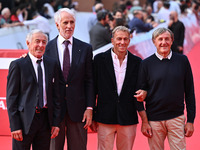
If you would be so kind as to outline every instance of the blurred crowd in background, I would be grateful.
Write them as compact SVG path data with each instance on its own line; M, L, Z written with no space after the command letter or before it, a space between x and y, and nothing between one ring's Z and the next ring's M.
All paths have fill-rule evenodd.
M93 14L89 19L88 24L88 29L90 36L90 43L93 47L94 50L106 44L110 43L111 32L116 26L123 25L129 28L132 33L136 34L144 32L147 32L163 22L168 23L170 27L175 20L188 16L191 14L195 14L198 22L200 25L200 0L148 0L142 4L141 4L139 0L117 0L113 4L112 11L105 8L102 0L96 0L92 8ZM0 9L1 13L0 20L0 28L8 27L28 25L32 24L36 24L38 27L40 29L49 35L50 30L48 26L48 19L54 18L54 12L61 8L66 7L74 10L75 11L79 11L79 6L78 2L71 0L0 0Z

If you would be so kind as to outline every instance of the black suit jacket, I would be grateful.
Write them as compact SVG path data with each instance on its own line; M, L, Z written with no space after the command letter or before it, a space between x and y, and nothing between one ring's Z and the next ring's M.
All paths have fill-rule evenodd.
M26 135L29 131L35 112L38 100L38 88L36 75L29 55L28 54L25 58L21 58L11 62L9 69L9 73L7 79L7 106L10 124L11 131L22 129ZM47 102L49 122L51 126L59 126L60 120L60 115L61 111L59 97L58 93L59 89L59 84L58 67L56 61L50 58L44 57L43 59L45 72L46 94L47 98Z
M113 62L111 54L111 50L99 54L95 56L94 60L95 88L95 92L98 98L97 99L97 106L95 111L94 118L97 122L99 122L107 124L113 124L128 125L137 124L138 120L136 108L136 100L133 95L134 95L136 90L139 67L141 62L140 58L133 55L129 52L128 53L127 67L124 81L120 95L118 95L117 91L117 87L115 74L114 69Z
M93 107L95 102L94 93L93 72L93 67L92 62L93 64L92 55L92 46L75 38L73 38L72 53L72 61L68 77L67 82L65 80L62 73L61 66L60 68L59 66L60 86L60 92L62 103L62 118L64 118L66 111L67 110L70 117L72 121L79 122L81 122L83 118L84 111L86 110L86 107ZM56 58L57 62L60 66L60 64L57 45L57 36L56 38L50 41L46 47L45 55Z

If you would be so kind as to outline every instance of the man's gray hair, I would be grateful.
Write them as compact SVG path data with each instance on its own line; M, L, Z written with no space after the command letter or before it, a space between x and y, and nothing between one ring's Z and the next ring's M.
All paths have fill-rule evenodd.
M27 34L26 38L26 42L27 41L31 42L32 38L33 35L37 33L41 33L44 34L48 42L48 36L42 31L38 29L35 29L33 30Z
M117 31L121 31L126 32L130 35L130 31L127 27L123 26L118 26L114 28L112 32L112 37L114 37L114 35Z
M153 41L160 35L166 32L169 32L171 36L172 40L174 40L174 35L172 31L170 29L162 27L163 28L159 28L154 31L152 35L152 39Z
M3 17L6 13L10 12L10 9L8 7L6 7L2 9L1 14Z
M66 12L70 14L71 16L72 14L72 17L76 20L74 12L68 8L63 8L59 9L56 13L55 11L54 18L55 23L56 23L60 24L61 18L61 12Z

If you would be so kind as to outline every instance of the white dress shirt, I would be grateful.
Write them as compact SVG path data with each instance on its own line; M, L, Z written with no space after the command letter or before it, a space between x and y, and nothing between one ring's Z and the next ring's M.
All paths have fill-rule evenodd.
M111 50L111 54L113 62L114 69L116 80L117 85L117 89L118 95L120 95L124 81L126 72L127 64L127 58L128 52L124 59L120 67L120 62L117 55L112 51L114 50Z
M45 107L47 103L46 93L46 90L45 77L44 63L45 62L41 61L41 65L43 76L43 103ZM29 52L29 55L32 62L33 66L36 76L36 77L38 81L38 73L37 68L38 64L35 62L39 59L35 57ZM43 56L41 59L43 60Z
M160 60L164 59L164 57L156 52L155 54ZM172 52L171 50L169 54L166 58L170 60L172 56Z
M62 71L63 69L63 59L64 55L65 45L63 42L66 40L59 34L57 41L58 52L60 64L61 66ZM72 61L72 50L73 38L72 37L67 40L70 42L68 46L70 58L70 65Z

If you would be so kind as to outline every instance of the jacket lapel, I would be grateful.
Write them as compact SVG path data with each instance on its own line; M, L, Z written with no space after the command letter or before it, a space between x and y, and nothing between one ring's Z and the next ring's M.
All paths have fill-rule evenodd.
M58 49L57 42L58 36L51 41L49 42L51 42L49 46L50 48L51 46L51 50L49 50L50 54L50 56L51 56L56 59L58 64L60 66L59 69L60 73L61 71L60 75L61 73L60 80L61 78L62 82L65 82L64 76L62 74L62 70L59 57Z
M115 87L116 88L117 88L116 83L116 79L114 70L113 61L111 55L111 49L105 53L105 65L107 70L110 75L112 81Z
M35 70L34 70L32 62L28 54L27 57L24 59L26 59L26 63L29 64L27 65L31 67L28 67L28 68L32 74L33 77L37 84L37 80Z
M134 65L135 67L133 59L129 58L131 57L131 55L129 51L128 52L127 66L124 80L122 87L121 94L125 88L126 90L126 86L129 82L129 79L133 78L132 77L133 70L135 69Z
M79 45L79 44L76 39L73 38L72 53L72 59L71 66L69 72L68 79L66 80L70 80L73 75L73 74L77 68L80 58L82 51L80 46Z
M44 59L43 61L44 65L45 75L45 79L46 91L48 90L48 66L51 66L47 64L49 63L48 62L46 58L44 56L43 60Z
M59 59L58 49L57 44L57 40L58 36L53 40L51 45L53 50L54 50L54 54L51 56L55 56L56 59L60 67L61 69L61 67Z

